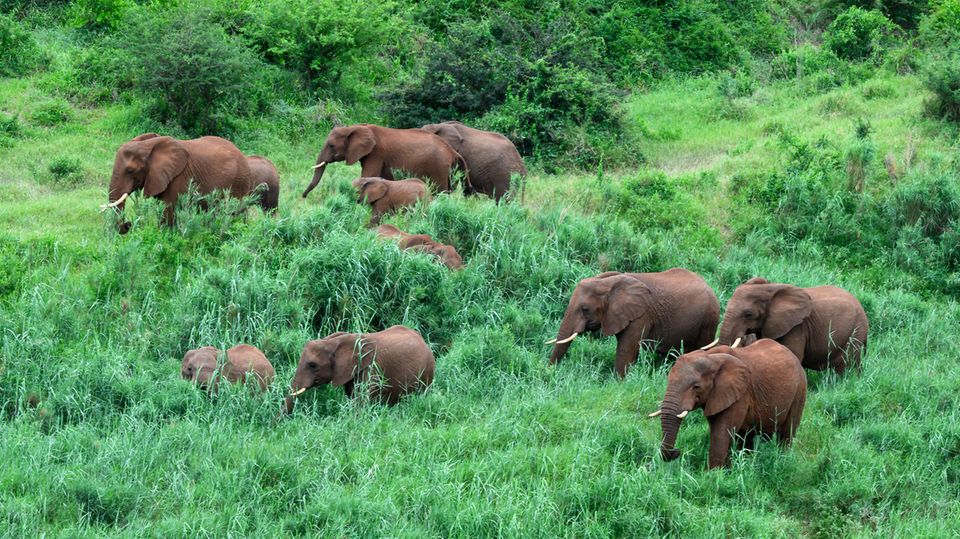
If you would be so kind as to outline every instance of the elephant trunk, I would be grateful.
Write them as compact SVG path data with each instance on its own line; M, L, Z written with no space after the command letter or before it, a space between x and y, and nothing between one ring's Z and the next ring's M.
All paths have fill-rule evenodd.
M575 307L571 307L565 315L556 339L556 343L553 349L549 362L550 364L554 364L560 361L565 355L575 337L584 330L585 324L578 316L575 311Z
M680 453L675 447L676 440L682 419L677 416L680 412L676 399L668 392L665 397L662 405L660 418L663 437L660 450L662 458L666 461L671 461L677 458Z
M126 234L131 227L131 223L122 218L126 200L132 192L132 186L126 185L126 182L120 178L116 170L111 179L108 194L108 204L102 206L103 211L109 208L114 209L121 218L117 222L116 226L121 234Z
M318 185L324 173L326 166L326 161L318 158L318 163L314 167L314 173L313 178L311 182L302 194L302 198L306 198L309 193Z
M719 337L719 344L730 345L739 337L743 337L743 332L736 328L734 324L725 321L720 328Z
M283 411L284 415L288 415L292 413L295 403L294 399L295 399L292 395L288 395L285 400Z

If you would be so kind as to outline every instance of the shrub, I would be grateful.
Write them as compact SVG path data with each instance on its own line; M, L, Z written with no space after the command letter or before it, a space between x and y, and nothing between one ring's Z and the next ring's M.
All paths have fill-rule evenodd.
M49 172L53 175L54 179L59 182L68 182L77 178L82 173L82 165L79 159L72 157L59 157L52 160L48 167Z
M23 133L23 129L18 117L19 116L0 114L0 147L12 146L14 140L21 137Z
M829 48L839 57L843 59L860 61L869 59L880 60L885 50L890 45L895 27L883 13L877 10L867 10L854 6L841 13L827 28L824 37L825 45Z
M829 48L819 48L809 44L804 44L781 53L771 61L771 77L776 80L791 80L818 76L828 81L829 86L839 86L847 80L847 71L846 66Z
M945 51L934 53L927 61L922 72L924 83L933 96L926 104L927 113L936 118L954 121L960 121L960 49L952 48Z
M60 99L46 102L38 106L34 111L31 117L32 121L38 125L50 127L58 125L67 121L72 117L73 113L70 104L64 100Z
M928 47L932 48L944 46L956 45L960 39L960 0L941 0L936 2L930 13L921 21L919 33L922 42Z
M75 27L96 31L103 30L113 30L121 26L127 11L136 5L133 0L76 0L72 4L68 15Z
M182 9L154 17L139 17L118 41L120 47L130 55L136 75L136 88L154 99L152 114L161 122L175 122L194 135L223 133L229 129L232 118L263 110L276 82L276 72L268 66L236 36L228 34L223 27L210 20L209 12ZM142 36L158 36L154 39L145 40Z
M14 77L23 75L31 71L40 64L42 57L40 50L30 34L17 20L10 16L0 13L0 76Z

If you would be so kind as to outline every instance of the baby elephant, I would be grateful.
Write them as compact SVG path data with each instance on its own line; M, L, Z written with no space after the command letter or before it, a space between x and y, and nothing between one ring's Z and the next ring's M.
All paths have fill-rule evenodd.
M274 164L269 160L263 157L254 155L255 156L247 156L247 160L253 181L252 184L259 197L259 204L264 212L269 212L275 214L278 206L279 194L280 187L278 171ZM265 183L266 187L260 185Z
M384 238L399 238L399 247L404 250L408 249L426 253L436 256L444 265L453 270L463 269L463 261L456 249L452 246L434 241L431 236L424 234L413 235L404 232L392 225L387 224L377 227L377 235Z
M215 393L218 389L220 379L224 377L230 382L244 384L248 379L255 380L261 391L265 391L272 382L275 375L275 370L263 353L255 347L243 343L226 350L226 362L222 365L218 365L218 357L221 351L216 348L208 346L188 351L184 357L181 368L182 379L194 381L203 389L211 388Z
M346 395L352 397L355 384L359 382L369 382L369 398L394 406L405 394L422 391L432 383L435 369L435 358L429 347L418 332L406 327L397 325L380 332L364 334L338 332L318 340L309 341L304 347L300 361L291 384L291 394L286 398L285 413L291 413L294 407L294 399L308 389L320 385L329 384L343 388Z
M378 225L382 216L396 211L403 207L414 206L420 199L429 200L426 184L419 179L389 180L377 177L363 177L354 181L353 185L358 193L358 203L370 205L372 209L370 225L374 226Z
M667 387L661 409L648 417L660 416L663 434L661 456L668 461L678 458L680 452L674 447L681 420L692 410L702 407L710 427L709 469L727 465L733 434L753 448L758 434L767 437L777 434L780 445L788 446L801 420L806 395L807 383L804 371L796 357L789 349L774 340L760 339L747 348L733 348L723 345L706 350L699 350L680 356L669 373Z

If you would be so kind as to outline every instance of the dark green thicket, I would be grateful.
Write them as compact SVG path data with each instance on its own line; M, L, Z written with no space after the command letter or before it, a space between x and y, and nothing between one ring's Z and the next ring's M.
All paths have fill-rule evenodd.
M0 13L0 76L19 76L27 73L40 65L42 61L42 54L28 30L16 18Z
M883 13L877 10L865 10L855 6L849 8L838 15L834 21L828 26L824 35L825 45L841 58L848 60L864 60L871 59L878 62L891 42L895 26Z

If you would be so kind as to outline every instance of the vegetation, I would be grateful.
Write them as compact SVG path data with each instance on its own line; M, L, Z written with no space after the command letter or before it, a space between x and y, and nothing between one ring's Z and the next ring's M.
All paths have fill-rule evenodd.
M960 198L955 89L957 2L656 2L410 2L204 1L198 10L177 2L93 0L72 3L0 1L0 350L0 536L255 536L472 537L953 536L960 533L960 345L954 336L960 320ZM612 376L613 340L579 339L562 365L549 368L543 340L553 336L577 280L606 270L655 271L684 266L702 274L725 303L738 284L755 275L805 286L836 284L857 295L872 320L862 376L810 372L807 408L792 450L769 443L735 455L729 470L707 472L707 423L699 412L686 419L678 441L683 458L666 464L658 456L660 426L640 415L658 408L669 366L644 354L623 383ZM459 272L375 238L350 188L357 167L331 165L314 197L298 198L330 125L366 121L408 125L451 118L504 131L520 146L532 171L523 205L448 194L390 222L456 246L468 266ZM277 164L283 185L279 215L225 211L198 212L184 203L175 228L160 227L160 202L136 196L127 204L134 230L117 236L108 213L99 214L117 146L148 130L179 136L218 133ZM322 387L303 395L290 419L275 420L304 341L335 331L370 331L401 323L421 331L439 360L434 388L391 409L345 398L340 391ZM277 367L278 383L263 397L230 387L210 398L178 378L183 352L203 343L225 348L241 341L260 347ZM867 46L865 55L829 44L844 42ZM883 39L860 29L878 20Z

